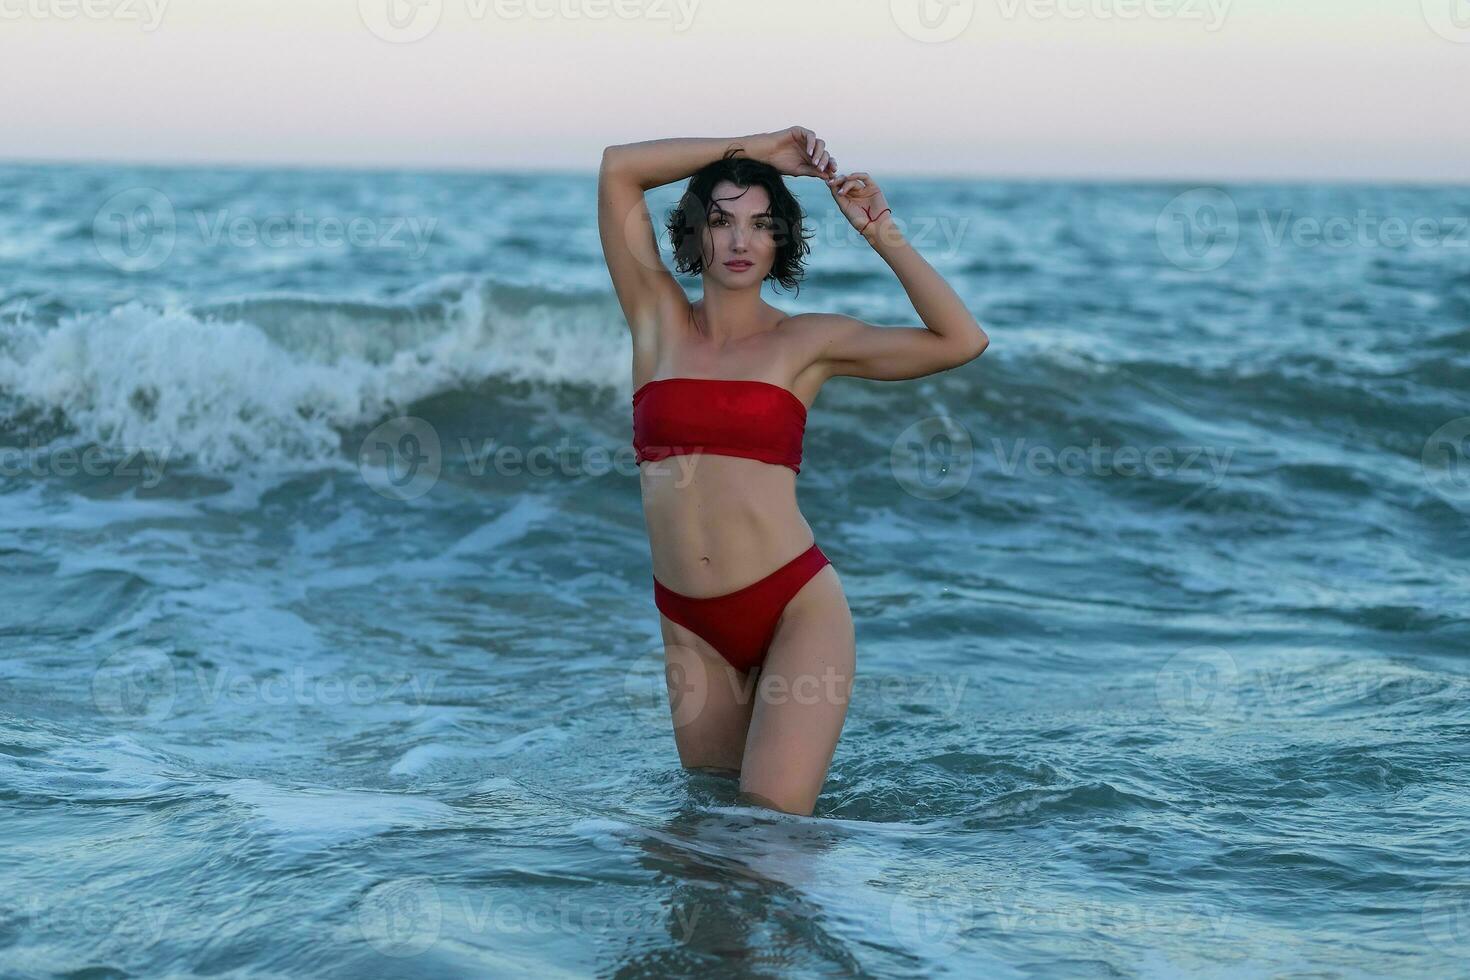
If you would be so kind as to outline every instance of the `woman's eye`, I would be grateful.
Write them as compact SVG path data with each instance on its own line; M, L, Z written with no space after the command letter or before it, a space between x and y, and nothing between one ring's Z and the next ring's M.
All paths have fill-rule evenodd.
M710 219L710 227L721 227L729 223L726 218L720 217ZM772 223L764 219L760 219L754 225L757 229L766 230L772 228Z

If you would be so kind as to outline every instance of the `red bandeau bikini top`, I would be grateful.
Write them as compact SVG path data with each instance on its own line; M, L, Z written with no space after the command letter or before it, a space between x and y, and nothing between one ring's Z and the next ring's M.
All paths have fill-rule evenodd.
M633 394L633 443L638 463L697 452L749 458L790 467L799 474L807 408L793 392L779 385L760 381L674 377L646 382Z

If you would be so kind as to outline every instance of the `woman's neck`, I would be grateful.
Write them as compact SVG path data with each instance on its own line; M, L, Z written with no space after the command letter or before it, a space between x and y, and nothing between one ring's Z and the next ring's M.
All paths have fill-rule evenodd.
M759 289L745 289L733 292L707 284L703 297L692 306L696 329L703 340L717 347L723 347L769 330L768 306L761 298Z

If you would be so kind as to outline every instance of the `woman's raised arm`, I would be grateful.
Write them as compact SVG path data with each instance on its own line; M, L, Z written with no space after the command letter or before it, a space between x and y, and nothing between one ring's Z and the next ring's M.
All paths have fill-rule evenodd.
M793 316L790 321L812 340L818 363L823 365L828 377L840 375L879 380L902 380L918 378L957 367L980 356L989 345L989 337L953 287L907 241L894 222L884 194L868 172L838 175L829 185L838 208L895 272L925 327L920 328L901 326L878 326L844 314L814 313Z

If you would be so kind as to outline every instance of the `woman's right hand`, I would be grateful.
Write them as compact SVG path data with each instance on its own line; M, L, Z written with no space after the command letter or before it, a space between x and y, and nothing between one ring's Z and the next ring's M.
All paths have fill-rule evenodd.
M812 130L799 126L762 135L756 144L754 156L768 163L785 176L812 176L828 181L836 174L836 160L827 153L824 141L818 138Z

